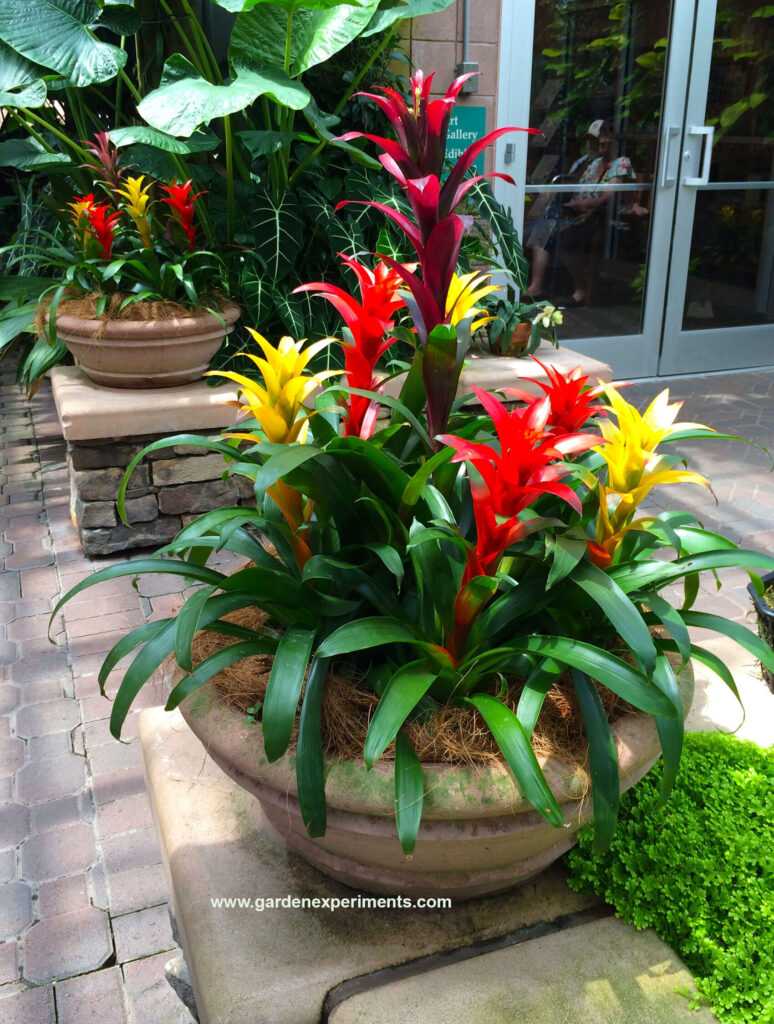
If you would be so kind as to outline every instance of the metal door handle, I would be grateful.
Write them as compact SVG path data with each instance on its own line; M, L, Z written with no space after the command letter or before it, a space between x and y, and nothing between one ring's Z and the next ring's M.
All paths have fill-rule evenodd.
M676 178L668 173L671 147L671 141L674 137L678 136L680 131L679 126L671 125L666 128L663 139L663 154L660 183L662 187L669 187L674 186L676 182Z
M694 136L705 136L704 151L700 177L685 177L683 183L688 186L702 186L709 183L712 148L714 136L714 127L710 126L690 126L687 131L688 134Z

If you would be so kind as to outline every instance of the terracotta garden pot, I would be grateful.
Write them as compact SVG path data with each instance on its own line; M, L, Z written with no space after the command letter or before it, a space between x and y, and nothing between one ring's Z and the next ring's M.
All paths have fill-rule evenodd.
M520 323L516 327L511 335L508 339L501 337L498 341L495 347L495 354L503 356L518 356L526 350L530 339L532 328L532 323Z
M208 368L212 358L240 315L239 307L230 303L223 306L222 315L227 328L212 314L163 320L111 320L106 323L95 319L84 319L64 314L57 315L57 333L86 375L97 384L115 388L140 389L175 387L198 380Z
M306 834L298 803L293 752L270 765L265 756L260 725L248 723L246 716L227 704L215 686L208 684L181 704L182 715L214 761L234 780L258 798L267 821L289 847L327 875L359 889L388 894L441 895L462 899L500 892L520 884L546 868L574 844L577 830L591 817L592 805L571 765L556 758L540 759L548 782L562 808L566 824L562 829L552 826L524 800L504 765L476 769L423 763L426 795L418 841L412 858L402 854L395 825L392 765L380 763L368 772L362 760L328 763L326 777L327 831L324 837L312 839ZM619 760L622 793L645 775L660 754L660 745L652 717L628 714L613 724ZM680 675L681 694L686 712L693 696L693 673L689 665Z

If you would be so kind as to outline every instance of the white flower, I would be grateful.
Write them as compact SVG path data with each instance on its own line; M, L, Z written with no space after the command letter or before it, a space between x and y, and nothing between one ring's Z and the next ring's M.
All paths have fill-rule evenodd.
M544 328L548 329L551 325L560 325L563 321L563 315L562 311L551 305L546 305L537 315L532 322L536 324L540 322Z

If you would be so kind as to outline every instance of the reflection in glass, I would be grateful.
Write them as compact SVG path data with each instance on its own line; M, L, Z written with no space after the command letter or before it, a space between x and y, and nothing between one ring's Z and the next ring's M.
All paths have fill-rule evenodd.
M533 281L554 301L568 297L563 337L571 338L640 333L641 329L664 72L670 13L670 0L616 0L612 2L537 0L530 125L541 128L542 135L529 138L524 240L533 262ZM581 211L573 200L578 194L602 197L595 209ZM632 190L604 189L602 181L632 182ZM615 161L625 161L623 176L609 177ZM573 226L579 215L588 214L583 230ZM610 125L608 143L600 133L600 124ZM593 175L591 183L579 184L585 172ZM553 184L567 186L559 194L548 186Z
M749 189L699 189L697 193L683 323L685 331L769 323L774 319L774 286L771 279L774 260L774 192L753 186ZM710 183L774 181L774 107L770 96L774 42L774 5L761 5L756 0L719 0L714 35L705 124L715 127L710 174Z
M774 322L774 288L772 274L774 247L774 191L758 189L727 191L700 191L697 195L683 321L685 331L768 323Z

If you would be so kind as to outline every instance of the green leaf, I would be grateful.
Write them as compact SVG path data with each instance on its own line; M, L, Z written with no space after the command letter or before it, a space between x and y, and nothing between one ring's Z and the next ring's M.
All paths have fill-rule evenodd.
M31 61L58 72L77 87L110 80L116 76L126 63L126 52L112 45L100 41L93 36L92 29L98 24L100 9L92 0L0 0L0 38L17 52Z
M496 666L498 661L506 654L522 653L533 653L552 658L584 672L641 710L653 715L674 716L675 712L671 702L649 679L622 659L602 649L578 640L562 636L532 635L526 637L516 637L508 642L508 646L488 651L483 655L466 659L478 667Z
M602 702L595 688L584 673L571 669L571 675L574 683L585 725L588 741L594 817L594 847L597 852L604 852L611 843L618 819L619 803L619 769L615 743Z
M67 170L73 167L72 161L60 153L52 153L48 151L35 139L10 139L0 144L0 166L12 167L24 171L42 171Z
M615 580L626 593L652 585L662 587L689 574L727 567L747 567L774 570L774 557L763 553L742 549L718 550L703 553L669 562L650 561L633 565L615 566L609 573L610 578Z
M684 621L680 613L667 601L658 595L650 592L635 596L648 605L665 628L674 639L684 665L690 659L690 637Z
M191 62L180 54L173 54L165 63L160 85L137 105L137 111L151 126L163 132L179 136L190 136L200 125L209 123L213 119L236 113L251 105L259 96L266 95L279 104L294 109L301 109L309 102L309 94L301 84L293 81L276 69L261 70L240 66L236 79L227 85L214 85L200 76Z
M377 6L375 2L366 6L339 5L329 10L296 10L293 16L290 72L294 77L325 61L355 39L370 21ZM265 3L239 13L232 30L228 60L233 63L241 60L279 69L284 67L284 49L288 15L282 8L272 3Z
M253 158L267 155L290 146L293 141L299 137L297 133L289 131L263 131L247 130L237 133Z
M262 721L264 744L267 758L271 762L280 758L287 750L308 663L315 637L315 631L290 627L283 635L278 645L267 686Z
M682 616L686 625L713 630L726 636L748 651L771 671L774 671L774 652L766 642L743 625L712 614L690 610L682 611Z
M304 226L297 197L290 191L284 191L277 201L266 189L257 189L251 211L251 219L255 242L253 247L266 268L268 280L275 285L295 267L295 261L304 244Z
M525 683L517 707L516 714L528 736L532 735L546 696L548 692L565 669L564 665L550 658L545 658L540 660L530 674Z
M653 679L670 698L680 713L674 718L663 718L658 715L655 719L664 761L660 795L656 806L661 807L666 803L674 786L678 773L684 738L684 724L679 689L672 667L665 655L659 654Z
M556 535L552 549L553 559L546 586L546 590L563 579L570 573L585 555L587 548L587 539L579 533L573 530L569 530Z
M408 716L432 685L438 675L438 670L429 668L424 660L417 660L401 666L391 678L378 704L369 724L364 747L364 759L368 769L373 766L393 740Z
M310 445L300 445L283 446L283 451L270 457L260 468L256 476L255 485L255 491L260 507L261 501L260 496L265 494L268 489L280 479L310 460L319 457L322 453L317 447Z
M203 608L213 596L215 587L203 587L188 598L178 612L176 616L174 647L176 662L180 668L189 673L193 671L192 658L192 648L194 637L199 626L199 622Z
M25 107L34 108L41 106L47 97L47 87L42 77L47 72L38 65L27 60L0 39L0 107L13 108Z
M379 8L368 25L367 29L361 34L365 37L383 32L400 20L416 18L437 13L446 9L455 0L406 0L406 3L398 2L380 4Z
M639 665L646 674L651 674L655 666L656 652L651 635L639 611L617 584L603 571L590 563L584 563L577 567L571 578L602 610L634 655Z
M403 732L399 731L396 737L394 779L396 815L396 824L403 854L409 855L413 853L416 843L421 819L424 793L423 776L420 762L410 741Z
M99 18L99 27L105 28L119 36L131 36L138 32L142 24L142 18L139 12L135 10L131 3L105 3Z
M196 132L184 141L176 138L172 135L148 126L138 125L110 130L110 141L119 148L135 144L149 145L168 153L187 155L197 152L212 151L223 144L213 132Z
M560 826L564 824L563 814L543 775L525 730L514 713L500 702L487 694L474 694L465 700L480 712L505 758L526 800L553 825Z
M300 717L296 762L296 773L300 810L308 833L312 838L325 835L327 824L325 795L324 760L321 733L321 704L327 670L327 661L316 657L310 665Z
M165 710L173 710L187 697L224 669L237 662L253 656L270 654L274 652L275 646L271 640L245 640L221 649L201 661L191 673L183 678L172 690L165 706Z
M326 638L317 650L316 657L328 658L371 648L393 642L417 643L417 637L404 623L386 616L377 616L359 619L342 625Z

